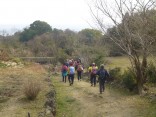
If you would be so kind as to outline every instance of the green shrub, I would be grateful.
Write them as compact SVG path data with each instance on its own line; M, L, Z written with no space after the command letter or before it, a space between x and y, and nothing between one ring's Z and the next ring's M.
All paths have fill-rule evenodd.
M9 97L5 96L0 96L0 103L3 103L8 101L9 99Z
M5 64L1 62L0 63L0 69L2 66L2 68L6 67L6 64Z
M156 83L156 67L153 63L149 63L146 73L147 73L147 80L151 83Z
M123 81L123 85L131 91L132 91L136 88L135 85L136 87L136 82L134 72L133 74L132 70L129 69L123 72L125 73L122 75Z
M98 67L99 65L100 67L101 62L102 64L104 60L104 56L102 55L97 55L94 61Z
M29 81L24 84L24 93L28 100L34 100L36 98L40 91L41 90L40 85L37 81L29 80L27 80Z
M18 58L12 58L12 61L18 63L16 64L23 62L22 59Z
M121 74L122 76L121 72L121 68L119 67L115 67L117 68L114 68L110 70L109 69L110 78L112 79L120 82L121 80Z

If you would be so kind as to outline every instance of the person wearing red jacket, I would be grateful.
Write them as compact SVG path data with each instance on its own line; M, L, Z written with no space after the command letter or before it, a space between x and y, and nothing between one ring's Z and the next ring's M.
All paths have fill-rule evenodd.
M62 71L62 81L66 83L66 79L68 71L68 66L67 68L66 64L65 62L62 66L61 73Z

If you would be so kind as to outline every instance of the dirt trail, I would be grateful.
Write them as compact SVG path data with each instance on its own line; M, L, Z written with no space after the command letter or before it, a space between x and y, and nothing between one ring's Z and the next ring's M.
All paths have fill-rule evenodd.
M75 114L74 117L142 117L144 116L140 115L141 108L144 103L143 100L141 100L139 96L135 95L131 96L122 95L121 93L118 93L111 89L108 86L103 94L100 94L99 91L98 84L96 87L92 87L91 88L90 83L83 81L77 81L77 79L76 79L73 86L69 86L69 82L65 83L61 82L58 80L57 79L58 83L62 83L61 87L59 87L61 91L61 93L64 93L71 96L75 99L78 104L73 108L71 109L75 110Z

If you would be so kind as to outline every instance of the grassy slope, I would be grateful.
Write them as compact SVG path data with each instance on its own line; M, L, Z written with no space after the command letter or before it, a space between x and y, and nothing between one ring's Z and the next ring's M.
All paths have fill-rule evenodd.
M108 61L108 65L106 66L109 70L110 69L117 67L121 67L123 69L127 69L127 67L130 67L130 62L128 58L129 57L107 57L106 60Z
M0 101L1 99L0 106L0 115L3 115L3 117L25 117L29 111L32 117L37 117L40 111L41 113L43 110L43 106L45 102L45 95L49 90L50 88L48 84L45 80L47 76L47 73L40 65L36 64L32 64L34 65L29 65L22 68L1 68L0 71ZM42 89L38 96L36 100L32 101L30 101L26 99L24 94L23 93L23 84L29 79L33 80L37 80L39 82ZM7 99L6 101L4 100Z

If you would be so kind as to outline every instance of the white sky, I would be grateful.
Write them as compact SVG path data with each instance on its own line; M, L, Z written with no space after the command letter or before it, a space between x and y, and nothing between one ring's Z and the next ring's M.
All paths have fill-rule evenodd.
M90 13L86 0L0 0L0 30L8 30L8 28L12 30L21 29L22 29L27 26L28 26L35 21L38 20L47 22L48 24L52 26L52 28L63 29L63 30L68 28L75 31L79 31L86 28L91 28L91 27L88 23L93 23L93 20Z

